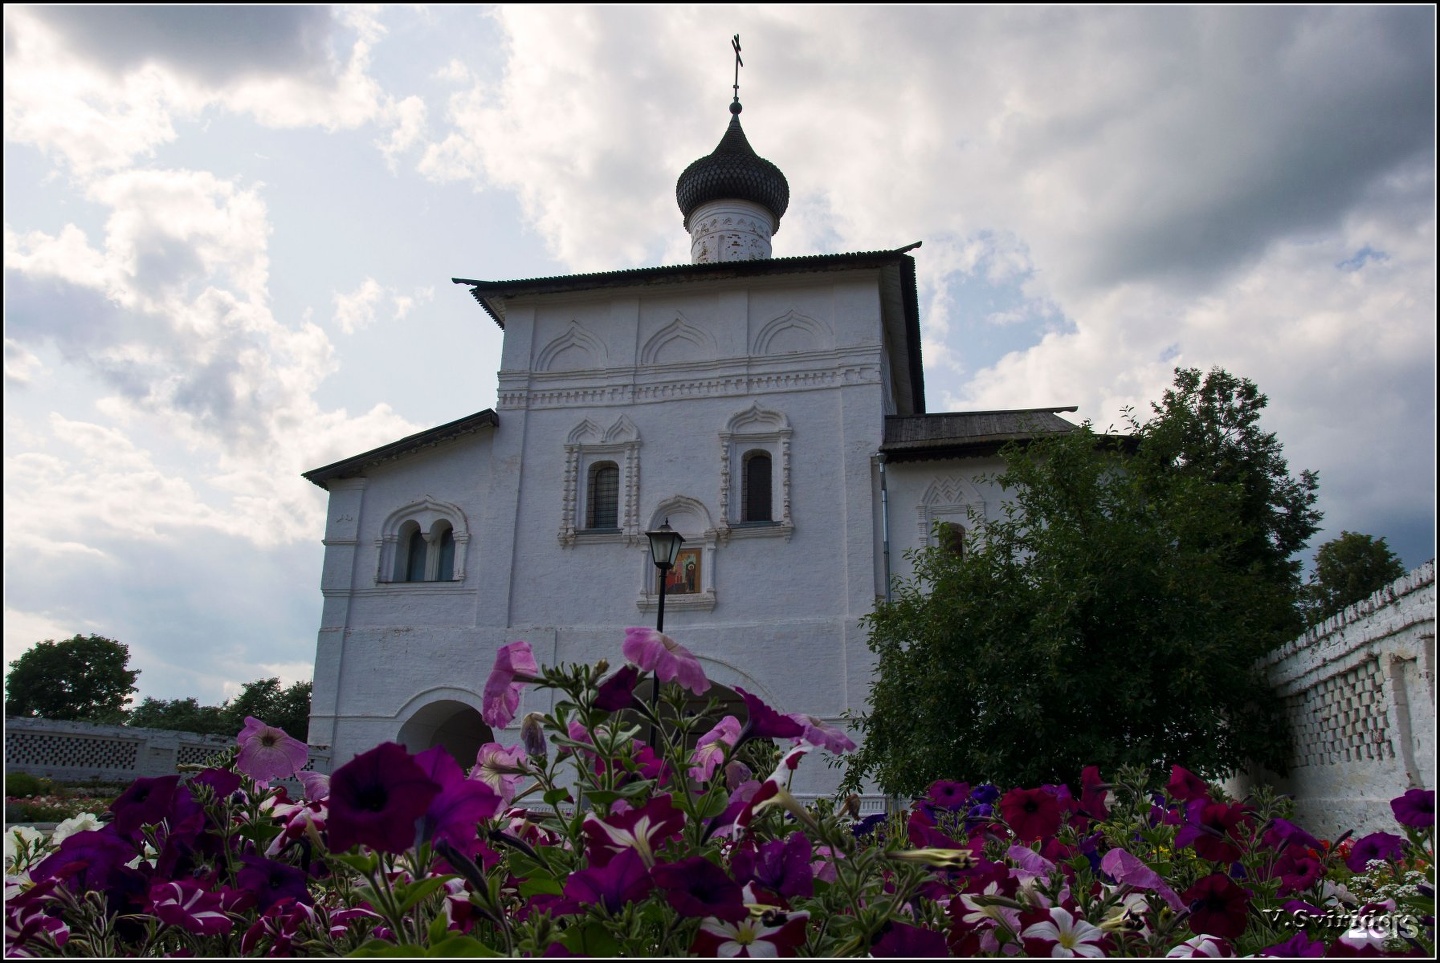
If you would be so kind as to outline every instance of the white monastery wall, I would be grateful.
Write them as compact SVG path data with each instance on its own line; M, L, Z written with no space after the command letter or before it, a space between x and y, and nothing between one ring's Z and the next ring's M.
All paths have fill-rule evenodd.
M1435 626L1436 604L1434 562L1430 561L1270 654L1263 662L1286 707L1294 742L1289 777L1281 779L1261 773L1235 781L1231 788L1242 792L1252 783L1267 780L1295 797L1300 825L1333 838L1345 830L1398 832L1388 801L1414 787L1435 789Z
M886 466L892 577L908 579L914 575L913 563L904 556L905 549L935 545L934 529L937 521L962 525L968 533L975 528L970 513L973 508L981 522L1000 519L1005 492L990 479L1004 472L1004 460L995 455L968 459L891 462Z
M542 663L620 661L624 627L655 624L655 577L643 532L668 520L700 555L700 592L666 598L665 628L699 656L713 681L754 691L783 712L805 712L837 722L845 709L862 707L873 664L858 619L870 610L883 579L876 546L878 486L874 463L890 401L881 378L881 320L873 271L667 290L618 291L514 301L508 307L497 426L367 472L367 478L333 482L311 743L330 746L335 766L387 738L422 747L456 719L477 731L481 692L499 645L525 638ZM468 540L457 548L455 581L392 582L394 548L383 537L397 510L423 503L449 515ZM739 524L739 456L754 446L772 452L775 525ZM619 532L584 531L586 468L599 459L621 466ZM827 792L839 776L816 759L798 775L797 792ZM548 694L528 693L519 715L548 707Z

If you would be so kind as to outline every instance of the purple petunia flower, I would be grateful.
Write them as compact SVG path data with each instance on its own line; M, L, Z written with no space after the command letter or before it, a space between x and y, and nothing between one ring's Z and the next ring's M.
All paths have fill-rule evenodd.
M1176 836L1174 844L1178 847L1192 846L1198 856L1215 862L1232 863L1241 858L1238 830L1249 821L1242 804L1213 803L1201 798L1191 801L1186 807L1186 823Z
M870 956L878 958L925 958L946 957L950 955L945 934L929 929L893 920L882 926L880 938L871 945Z
M142 825L159 824L170 811L180 778L178 774L153 778L137 778L108 808L114 816L112 825L121 836L136 838Z
M239 888L255 896L257 907L263 912L283 900L292 899L299 903L308 905L314 902L308 888L308 876L303 870L259 856L243 855L239 858L244 865L236 874L236 882Z
M236 739L240 750L236 762L236 769L258 781L287 778L304 768L308 758L308 745L286 734L283 729L271 726L251 716L246 716L244 727Z
M403 746L388 741L357 757L335 771L331 778L327 827L331 849L340 853L360 843L382 851L397 853L407 850L415 841L416 821L423 816L441 787L426 775Z
M1184 908L1184 904L1159 874L1136 856L1122 849L1115 848L1108 851L1100 862L1100 868L1118 884L1128 885L1137 889L1150 890L1160 895L1171 908L1178 912Z
M1412 788L1402 795L1392 800L1390 804L1396 819L1402 826L1419 829L1426 829L1435 825L1435 791L1431 789Z
M1282 852L1290 848L1320 850L1321 844L1314 836L1290 821L1282 818L1275 818L1270 823L1262 837L1265 845Z
M503 804L499 795L484 781L467 779L463 770L443 746L435 746L413 758L422 771L441 788L427 808L422 822L421 839L444 839L462 849L477 840L477 823L497 816Z
M1402 857L1405 840L1397 835L1377 831L1356 841L1346 859L1346 865L1353 873L1365 873L1368 863L1374 861L1397 861Z
M605 866L595 866L570 874L565 881L564 890L565 901L555 907L555 914L582 912L587 905L602 905L608 912L617 913L626 903L642 901L653 887L644 861L637 850L628 848L613 857Z
M741 887L718 866L701 856L695 856L673 863L655 865L650 871L652 880L665 894L670 905L684 917L712 917L730 922L738 922L748 916Z
M949 780L936 780L927 788L925 796L932 805L938 809L951 812L958 811L966 807L970 800L970 787L968 783Z
M696 695L704 694L711 687L697 658L687 649L671 637L649 628L631 627L626 629L626 637L621 649L625 658L642 669L653 671L661 682L676 682Z
M1286 849L1275 863L1273 871L1282 881L1277 895L1287 896L1307 890L1323 876L1323 865L1317 857L1302 849L1292 847Z
M528 642L516 641L501 647L497 653L493 669L485 685L482 697L482 718L489 725L497 728L507 726L513 719L518 709L520 695L524 684L540 671Z
M757 846L750 840L735 850L731 858L731 867L736 879L742 884L753 883L782 898L813 896L812 843L803 833L794 832L785 840L772 840Z
M610 712L622 711L630 707L634 701L634 690L640 674L640 669L634 665L627 664L599 685L594 703L595 707Z

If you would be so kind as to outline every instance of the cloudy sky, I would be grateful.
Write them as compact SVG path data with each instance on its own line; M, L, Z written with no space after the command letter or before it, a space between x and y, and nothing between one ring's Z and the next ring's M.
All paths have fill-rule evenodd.
M714 148L729 118L733 33L742 35L744 124L752 145L788 175L793 199L775 241L776 256L894 248L916 241L930 411L1075 404L1102 429L1160 396L1175 366L1224 367L1259 383L1293 469L1318 469L1326 527L1311 547L1348 529L1385 537L1411 568L1435 554L1435 26L1432 8L1081 8L45 7L5 6L5 661L39 640L95 632L129 644L142 695L217 703L254 678L308 679L319 615L324 497L300 472L494 405L501 334L451 276L504 279L688 262L673 186L684 165Z

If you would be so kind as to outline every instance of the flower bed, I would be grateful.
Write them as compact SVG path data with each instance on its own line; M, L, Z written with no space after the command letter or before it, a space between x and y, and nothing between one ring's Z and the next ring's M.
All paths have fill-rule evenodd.
M387 742L325 776L299 772L305 798L292 800L268 782L297 774L306 746L257 720L248 720L228 765L136 782L109 807L106 823L63 824L51 838L17 829L6 837L6 943L8 955L389 955L862 956L1027 955L1047 956L1424 954L1434 951L1434 791L1413 790L1394 801L1397 832L1323 842L1289 821L1286 800L1265 794L1234 802L1177 765L1159 787L1144 772L1082 773L1075 786L999 787L941 780L904 812L859 819L853 802L802 806L788 791L790 775L814 754L852 750L848 736L809 716L780 714L742 689L747 718L686 712L687 699L710 688L697 660L673 639L633 628L621 648L627 664L541 668L524 642L506 645L485 688L483 715L492 727L511 723L525 685L556 690L555 709L523 719L520 746L485 745L468 774L440 747L416 754ZM657 701L648 701L651 674L662 683Z

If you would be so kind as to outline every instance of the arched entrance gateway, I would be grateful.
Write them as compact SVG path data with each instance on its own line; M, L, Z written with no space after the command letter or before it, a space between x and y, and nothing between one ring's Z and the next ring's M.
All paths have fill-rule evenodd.
M479 748L486 743L495 741L493 731L484 721L477 709L456 700L441 699L422 706L401 726L397 740L414 754L438 746L443 746L462 768L467 770L475 764Z

